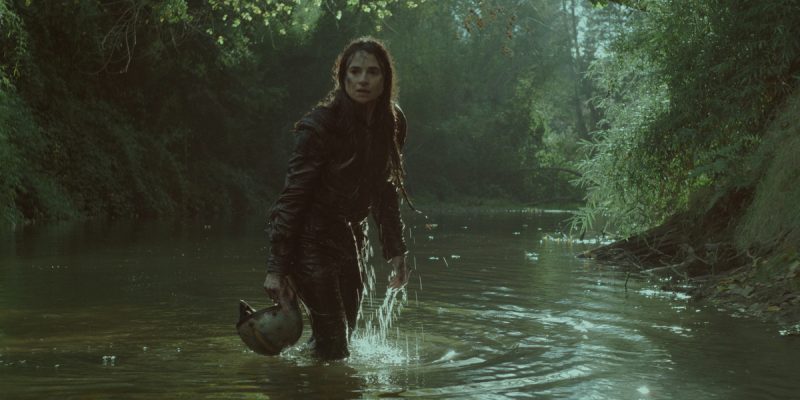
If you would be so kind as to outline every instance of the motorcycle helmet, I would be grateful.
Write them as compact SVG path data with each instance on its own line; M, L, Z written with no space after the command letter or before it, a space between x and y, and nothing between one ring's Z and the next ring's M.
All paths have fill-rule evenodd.
M240 300L239 306L240 312L240 318L236 326L238 334L247 347L257 353L264 355L277 355L285 348L296 343L302 334L303 323L298 301L292 301L285 306L275 305L257 311L243 300Z

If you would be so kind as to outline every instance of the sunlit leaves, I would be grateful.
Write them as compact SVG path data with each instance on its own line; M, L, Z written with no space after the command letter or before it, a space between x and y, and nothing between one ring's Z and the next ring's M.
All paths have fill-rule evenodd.
M189 22L193 19L189 13L188 5L185 0L167 0L154 7L154 14L157 18L159 22L164 23L175 24L180 23Z
M236 0L208 0L211 10L217 15L215 24L221 24L230 29L251 29L255 27L254 23L258 22L260 26L271 29L281 35L297 34L301 36L312 30L321 16L326 13L330 13L337 21L342 20L345 12L365 14L375 19L377 28L381 26L381 21L393 15L392 7L405 5L410 8L415 8L426 0L347 0L343 8L338 8L332 0L259 0L250 1Z

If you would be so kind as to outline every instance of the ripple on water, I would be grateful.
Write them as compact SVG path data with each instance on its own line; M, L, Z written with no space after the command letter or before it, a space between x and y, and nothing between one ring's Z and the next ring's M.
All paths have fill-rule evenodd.
M402 393L403 397L418 398L442 398L447 397L470 398L507 398L507 395L497 394L522 389L541 390L545 387L568 383L573 380L584 379L591 375L591 370L584 366L577 366L573 368L536 376L510 377L502 377L498 379L494 377L481 381L474 381L462 384L409 390Z
M352 340L352 356L346 361L322 362L312 359L302 344L277 357L264 357L247 351L233 330L238 296L260 296L264 243L261 226L248 238L219 235L210 240L206 229L201 238L144 234L136 244L127 238L114 246L89 237L68 256L46 242L41 253L30 251L0 263L0 271L13 282L0 288L0 396L39 398L109 398L129 396L147 398L352 398L364 397L467 398L489 399L523 397L600 399L795 398L798 391L795 365L799 355L795 342L751 321L729 318L712 310L697 310L679 293L667 293L608 267L573 258L580 246L546 243L536 247L538 230L552 231L559 221L528 220L532 229L522 230L515 215L512 228L498 226L493 215L488 230L472 219L440 224L432 242L419 235L412 251L419 264L409 292L410 301L401 298L387 314L376 313L385 299L374 279L385 285L386 264L375 263L369 297L364 302L362 321L383 331L359 331ZM380 319L403 311L401 318L386 326ZM64 265L69 258L69 269L43 270L37 266ZM57 243L77 241L75 237L58 237ZM308 324L301 342L309 337ZM103 356L116 358L103 364Z

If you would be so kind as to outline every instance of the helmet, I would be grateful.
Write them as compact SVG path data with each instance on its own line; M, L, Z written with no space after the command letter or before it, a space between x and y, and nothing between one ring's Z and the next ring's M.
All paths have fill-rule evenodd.
M236 326L239 335L248 348L261 355L277 355L285 348L294 344L301 336L303 324L299 306L297 301L291 301L286 306L276 305L266 308L257 311L243 300L240 300L239 306L240 310L240 318Z

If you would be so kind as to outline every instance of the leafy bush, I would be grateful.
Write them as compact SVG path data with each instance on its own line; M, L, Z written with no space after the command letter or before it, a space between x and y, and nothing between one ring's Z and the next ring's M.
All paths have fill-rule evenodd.
M7 92L0 88L0 218L6 222L11 224L15 224L17 219L14 203L17 188L20 186L20 159L16 147L11 141L9 137L14 129L18 129L18 122L14 118L18 111L18 107L13 104L12 100Z
M797 118L800 113L800 95L793 95L787 105L772 123L758 151L753 154L748 164L754 166L751 179L757 184L753 203L738 226L737 235L738 246L746 250L770 250L779 243L787 243L799 250L800 236L800 164L797 159L800 152L800 123Z
M576 221L577 225L590 221L589 214L609 216L611 222L627 234L656 225L670 214L686 208L691 193L706 186L723 191L742 182L749 166L740 161L757 148L761 133L775 107L782 102L795 86L800 63L800 2L789 0L762 2L740 2L675 0L667 2L638 2L647 6L631 20L630 31L615 42L608 57L594 64L594 77L607 94L598 103L606 112L606 127L594 135L581 168L586 176L579 182L589 189L588 207Z

